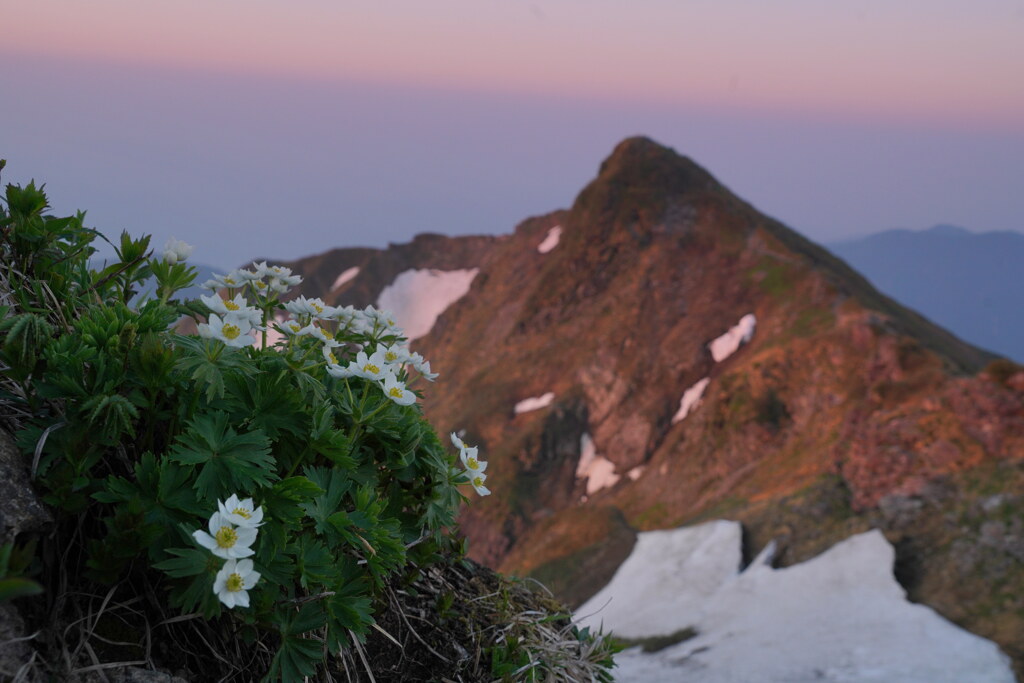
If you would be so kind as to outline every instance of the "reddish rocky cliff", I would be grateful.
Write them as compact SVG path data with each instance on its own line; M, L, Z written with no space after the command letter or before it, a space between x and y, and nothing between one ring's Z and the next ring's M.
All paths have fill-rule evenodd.
M448 238L431 235L386 250L340 249L289 265L306 276L303 292L339 303L370 304L406 269L479 269L468 293L446 309L427 334L414 344L443 376L424 409L441 429L464 430L489 461L492 496L469 507L462 521L474 558L504 570L540 575L571 601L580 601L601 587L631 548L634 531L668 527L715 516L744 521L751 549L777 537L785 563L800 561L853 532L880 526L897 545L899 577L914 599L928 602L957 622L1000 643L1021 664L1024 654L1024 372L959 340L874 290L862 277L824 250L744 203L694 162L645 138L621 142L570 209L526 220L510 236ZM548 406L517 414L518 401L554 393ZM690 388L685 417L679 403ZM331 289L346 269L350 278Z

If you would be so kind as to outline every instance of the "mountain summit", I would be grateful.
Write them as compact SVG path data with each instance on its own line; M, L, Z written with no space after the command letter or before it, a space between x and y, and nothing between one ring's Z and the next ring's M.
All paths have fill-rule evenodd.
M621 142L569 209L527 219L506 237L424 237L385 250L341 249L289 265L306 276L306 296L331 291L329 303L377 304L404 310L423 330L414 343L443 375L424 410L444 430L460 431L486 455L492 496L472 506L461 520L474 558L507 571L537 575L570 602L580 603L601 588L632 549L636 532L725 517L743 522L749 548L776 539L782 564L801 562L854 533L880 527L897 549L897 575L913 599L927 602L954 621L998 642L1021 664L1024 626L1024 495L1024 375L1020 368L972 346L875 290L864 278L832 254L742 201L696 163L644 137Z

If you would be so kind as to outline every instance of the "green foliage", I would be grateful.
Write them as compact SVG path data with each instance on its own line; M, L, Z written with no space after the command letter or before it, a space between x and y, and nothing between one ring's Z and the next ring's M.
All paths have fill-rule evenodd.
M36 595L43 592L43 587L37 582L22 575L26 569L30 558L32 549L20 548L16 550L13 543L8 543L0 547L0 602L4 602L15 598Z
M78 545L45 555L72 564L80 547L85 572L74 580L113 584L132 580L159 587L161 599L180 612L244 624L263 645L277 648L266 677L291 681L320 675L327 653L352 646L367 633L387 582L402 572L462 548L451 535L465 478L417 406L394 403L374 380L331 377L317 335L292 336L275 347L236 344L228 324L245 325L223 314L223 329L214 329L213 311L199 302L174 303L173 294L193 281L194 268L153 258L149 239L120 235L116 261L97 272L87 266L97 232L83 225L84 214L58 219L46 214L48 202L42 187L7 187L6 210L0 212L3 258L0 274L14 296L0 323L0 361L5 365L3 395L27 416L16 441L33 459L37 486L60 515L61 538L78 538ZM250 558L261 577L249 591L249 606L227 609L213 587L226 561L198 543L195 533L210 531L211 517L229 496L250 500L264 515ZM405 341L387 322L359 312L361 325L339 316L333 323L316 322L342 365L360 350ZM282 308L271 272L227 290L230 298L243 291L264 325ZM183 311L206 319L205 337L178 335L169 330ZM0 600L29 591L37 584L0 574ZM155 275L159 297L129 306L141 280ZM405 384L411 380L409 367L398 365L395 377ZM304 324L315 324L312 315L296 314Z

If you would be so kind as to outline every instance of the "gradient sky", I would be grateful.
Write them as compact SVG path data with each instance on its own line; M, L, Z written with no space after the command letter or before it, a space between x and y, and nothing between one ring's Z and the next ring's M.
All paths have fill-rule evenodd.
M820 242L897 227L923 228L943 221L981 230L1024 228L1024 0L834 0L568 0L525 2L513 0L176 0L39 0L17 3L0 0L0 156L9 160L4 182L46 181L57 210L88 209L91 224L107 232L152 232L159 242L171 234L197 245L197 259L226 267L256 256L291 258L339 246L382 246L427 230L449 234L509 232L520 219L568 205L618 140L641 132L694 158L754 205Z

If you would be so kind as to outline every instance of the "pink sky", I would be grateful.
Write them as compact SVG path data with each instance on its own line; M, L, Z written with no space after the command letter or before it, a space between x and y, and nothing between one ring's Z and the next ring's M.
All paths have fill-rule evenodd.
M619 140L643 133L694 158L739 195L818 242L898 227L921 228L949 222L980 231L1024 228L1024 0L314 0L0 0L0 157L8 159L3 182L46 181L57 211L87 210L94 226L110 234L152 232L158 244L172 235L196 245L200 261L226 266L254 257L295 258L335 247L409 241L418 232L505 234L524 217L567 206Z
M6 52L85 57L252 73L539 94L561 94L657 104L699 104L871 120L914 121L944 125L1024 128L1024 3L1019 0L836 0L729 0L569 0L526 2L510 0L293 0L178 0L174 2L122 0L32 0L0 8Z

